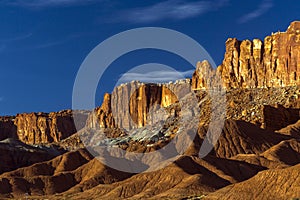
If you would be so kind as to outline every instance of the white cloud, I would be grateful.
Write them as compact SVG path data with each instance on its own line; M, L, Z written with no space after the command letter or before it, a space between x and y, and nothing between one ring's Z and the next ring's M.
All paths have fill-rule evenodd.
M18 35L13 37L5 38L0 38L0 53L5 51L6 49L10 49L8 48L12 45L11 43L17 42L23 40L24 40L32 36L32 33L27 33L29 34Z
M263 0L262 2L257 9L241 17L238 21L240 23L245 23L258 17L262 15L268 11L269 9L273 7L273 1L271 0Z
M191 77L194 71L195 70L189 70L184 72L172 71L153 71L145 73L136 73L132 72L126 73L122 75L118 82L120 83L124 83L129 82L133 80L136 80L147 83L165 83L170 81L174 81L185 78L190 77Z
M224 6L227 0L215 0L209 1L207 0L190 2L185 0L169 0L165 1L146 7L136 8L119 12L117 15L116 21L123 21L135 23L146 23L158 21L166 19L183 19L195 17L201 15L210 11L216 10L221 7Z
M100 0L4 0L5 4L9 5L18 6L28 7L37 8L49 7L62 6L82 5L83 5L99 1L102 1Z
M74 39L81 38L79 37L90 35L89 33L77 33L67 36L64 38L57 40L55 40L47 42L42 43L35 45L32 46L33 49L40 49L56 46L58 46L68 42Z

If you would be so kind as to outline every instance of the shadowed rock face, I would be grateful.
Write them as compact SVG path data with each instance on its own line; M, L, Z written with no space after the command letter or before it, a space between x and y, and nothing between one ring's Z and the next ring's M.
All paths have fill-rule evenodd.
M279 105L276 107L274 107L266 105L263 109L263 117L264 115L263 124L263 128L264 128L275 131L275 130L279 130L291 124L293 124L297 122L299 120L300 116L300 109L294 108L286 108L280 105Z
M17 128L14 123L14 117L0 117L0 140L3 140L7 138L17 138Z
M4 172L15 170L15 169L31 165L40 162L47 160L49 160L65 152L64 150L53 145L49 145L41 147L37 146L27 145L23 143L18 140L9 138L4 140L0 141L0 158L1 162L0 169L0 174ZM2 188L0 186L0 192Z
M286 32L279 32L266 37L263 41L255 38L253 41L247 40L240 41L235 38L229 38L226 42L226 50L222 64L218 67L217 71L222 78L223 84L226 88L246 88L269 87L278 87L300 85L300 21L292 22ZM203 87L201 76L203 76L197 72L193 77L193 84L194 88L199 88ZM205 68L206 64L202 64L197 67ZM196 71L204 71L200 69Z

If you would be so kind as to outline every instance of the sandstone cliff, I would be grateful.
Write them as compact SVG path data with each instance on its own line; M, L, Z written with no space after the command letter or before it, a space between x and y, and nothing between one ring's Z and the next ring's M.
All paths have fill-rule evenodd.
M46 113L30 113L18 114L15 119L15 124L17 128L17 133L19 140L25 143L30 144L37 144L42 143L57 142L68 137L73 134L77 132L73 119L73 112L70 110L65 110L65 111ZM78 116L79 114L84 122L87 117L87 113L77 113Z
M128 129L141 127L156 120L151 113L160 108L169 106L177 101L187 93L190 89L190 79L186 80L181 80L174 83L162 84L152 84L150 83L146 84L136 81L121 85L115 88L111 95L109 94L104 95L102 106L95 109L93 115L91 115L87 121L87 127L94 128L100 127L105 128L113 128L115 127Z
M257 39L240 41L235 38L229 38L226 42L226 50L222 64L215 71L208 61L198 62L190 83L189 80L170 84L144 84L136 81L116 87L111 95L106 95L101 107L95 109L95 116L89 117L88 124L89 127L102 127L106 128L119 127L130 129L134 127L141 127L150 122L151 123L149 112L158 107L166 107L177 101L182 90L186 90L212 89L216 86L222 86L229 90L236 88L263 88L293 86L300 84L300 22L295 21L289 26L286 32L279 32L266 37L263 41Z
M111 94L106 93L103 98L103 102L101 107L97 107L94 111L94 112L90 114L87 120L87 127L92 128L96 128L100 127L105 128L114 128L115 126L115 122L112 114L111 107Z
M208 88L207 84L210 78L210 74L213 72L213 68L212 67L208 61L204 60L205 61L199 62L197 64L196 69L193 74L192 79L191 86L193 90Z
M229 38L226 42L226 50L222 64L218 68L217 70L222 79L224 87L228 89L233 88L252 88L275 87L279 87L299 85L300 83L300 21L296 21L291 23L286 32L278 32L269 36L265 37L264 41L255 38L253 41L247 40L240 41L235 38ZM196 72L193 76L193 83L194 89L198 89L203 87L203 83L201 71L207 68L207 64L200 64L197 68Z
M18 139L23 142L27 144L36 144L56 142L60 141L64 139L77 132L77 129L83 128L86 122L88 114L87 112L73 112L70 110L65 110L65 111L46 113L27 113L19 114L14 117L0 117L0 140L8 138L13 138ZM75 114L82 123L78 123L78 127L75 126L73 119L73 114Z
M174 83L162 84L145 84L135 81L117 86L111 94L105 94L102 106L95 109L94 114L89 116L87 122L87 126L93 128L103 127L104 128L112 128L116 127L128 129L136 127L140 127L158 120L151 113L162 107L167 107L179 100L185 94L187 94L190 90L207 89L213 82L216 73L221 76L222 84L229 90L235 88L258 88L292 86L300 84L300 22L292 22L286 32L279 32L266 37L263 42L258 39L239 41L235 38L231 38L226 41L226 50L223 62L216 70L212 69L211 65L206 61L199 62L191 80L181 80ZM24 142L30 144L35 144L53 142L59 141L77 132L76 128L74 124L71 111L64 111L60 112L47 114L43 113L20 114L15 117L5 117L0 118L0 139L4 139L10 137L19 139ZM87 117L86 114L82 114L82 121L85 122ZM267 127L271 122L266 122ZM84 127L84 122L80 127Z

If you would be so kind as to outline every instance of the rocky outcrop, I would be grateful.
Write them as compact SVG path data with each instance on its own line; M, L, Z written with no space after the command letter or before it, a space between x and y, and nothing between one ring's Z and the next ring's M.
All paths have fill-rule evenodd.
M208 82L210 77L210 73L212 73L213 69L208 61L204 60L205 61L199 62L198 61L197 66L195 71L193 74L192 78L192 82L191 86L193 90L202 89L207 88L207 80Z
M27 144L38 144L45 143L58 142L68 137L77 132L77 130L84 127L89 113L84 111L79 111L63 110L65 111L46 113L25 113L10 117L0 117L0 141L9 138L19 139L21 141ZM77 122L76 127L73 119L75 114Z
M109 94L104 95L104 99L101 107L95 109L93 114L89 118L86 125L91 128L95 128L99 127L104 128L111 128L115 127L127 129L127 130L132 128L141 127L156 120L151 114L156 110L163 107L167 107L176 102L182 97L190 91L190 79L185 80L181 80L174 83L162 84L152 84L150 83L146 84L136 81L121 85L115 88L111 95Z
M68 137L77 132L77 128L82 128L85 123L82 123L82 127L75 127L73 116L73 112L70 110L64 110L66 111L54 112L48 114L46 113L30 113L18 114L15 119L14 123L17 128L16 132L19 140L27 144L37 144L44 143L57 142ZM79 116L85 122L87 117L87 113L83 112L77 112L76 115Z
M99 127L106 128L114 128L115 126L115 122L112 114L111 107L111 94L106 93L104 96L102 104L102 106L95 109L94 109L93 113L90 114L87 120L87 127L95 129Z
M300 85L300 21L296 21L291 23L286 32L278 32L269 36L265 37L264 41L257 39L240 41L235 38L229 38L226 42L226 51L224 57L223 63L219 66L217 70L223 82L223 86L229 89L232 88L254 88L277 87ZM201 72L206 68L206 64L198 65L198 68L205 68L203 69L197 69L198 73L194 75L192 84L195 90L203 87L203 81Z
M168 84L145 84L135 81L121 85L114 90L111 95L105 95L102 106L98 108L94 111L95 116L88 119L88 126L109 128L116 127L128 129L136 127L141 127L151 122L151 111L161 107L166 107L179 100L180 92L187 94L185 90L214 89L222 86L229 90L236 88L263 88L291 86L300 85L300 22L292 22L286 32L279 32L266 37L263 41L257 39L240 41L232 37L226 41L226 51L223 62L215 71L208 61L198 62L194 73L191 80L184 80L180 82Z

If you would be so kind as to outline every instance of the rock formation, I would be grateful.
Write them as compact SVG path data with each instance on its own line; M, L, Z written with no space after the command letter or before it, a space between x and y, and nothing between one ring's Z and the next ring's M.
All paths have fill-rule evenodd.
M175 83L163 84L145 84L135 81L116 87L112 93L104 96L102 106L94 109L94 115L90 115L87 121L87 126L94 128L100 127L105 128L112 128L116 127L128 129L143 126L150 123L154 120L150 113L162 107L167 107L177 101L190 91L188 90L208 89L212 85L220 84L215 79L219 76L222 81L223 86L228 89L235 88L258 88L292 86L300 84L300 22L293 22L288 28L286 32L279 32L266 37L263 42L258 39L239 41L235 38L231 38L226 41L226 50L223 62L216 71L212 69L211 65L206 61L199 62L191 80L182 80ZM26 143L31 144L35 144L53 142L57 142L77 132L76 128L74 124L71 111L64 111L56 113L38 113L20 114L15 117L4 117L0 118L0 139L10 138L17 138ZM269 115L266 115L266 127L275 121L267 119ZM87 117L83 114L82 122Z
M190 91L190 80L188 79L166 84L154 84L148 83L146 84L135 81L126 84L122 84L114 89L111 95L109 94L104 95L102 106L95 109L94 112L87 121L87 127L94 128L100 127L105 128L111 128L115 127L129 129L140 127L150 123L153 118L151 118L151 112L161 108L169 106L177 101Z
M17 138L17 128L14 123L14 117L0 117L0 140L3 140L7 138Z
M202 89L208 88L209 87L208 83L213 79L210 78L212 78L211 74L213 73L213 69L208 61L204 60L205 61L199 62L197 64L196 69L194 73L193 74L192 78L192 82L191 86L193 90Z
M32 113L18 114L15 119L15 124L17 128L17 134L19 139L23 142L29 144L36 144L53 142L57 142L68 137L77 132L77 128L81 128L75 126L73 118L73 114L71 110L64 110L66 111L54 112L48 114L46 113ZM84 113L77 113L82 116L82 120L85 121L88 115Z
M102 106L96 109L93 116L89 117L88 124L89 127L98 127L109 128L116 127L128 129L145 126L149 121L151 109L156 109L159 107L166 107L179 100L181 96L180 92L187 94L187 90L211 89L222 86L229 90L235 88L263 88L291 86L300 85L300 22L295 21L289 26L286 32L279 32L266 37L263 42L259 39L239 41L235 38L229 38L226 42L226 50L223 62L215 71L207 61L198 62L196 69L192 77L191 82L187 79L180 82L168 84L145 84L135 81L117 86L111 95L105 95Z
M18 139L23 142L27 144L38 144L45 143L58 142L70 136L78 131L77 129L80 129L84 127L88 114L87 112L83 112L77 111L73 112L70 110L65 110L65 111L46 113L27 113L19 114L14 117L0 117L0 140L8 138L13 138ZM75 114L81 123L79 121L76 128L73 118L73 114Z
M296 21L291 23L286 32L278 32L269 36L265 37L264 41L255 38L253 41L247 40L240 41L235 38L229 38L226 42L226 50L222 64L218 68L217 70L222 79L224 87L228 89L233 88L253 88L276 87L292 86L300 84L300 21ZM193 77L193 85L195 89L203 87L203 81L201 78L201 73L196 73ZM198 68L205 68L207 64L198 65ZM203 69L197 69L196 72L199 71L203 71Z
M87 127L92 128L100 128L98 127L107 128L114 128L115 126L115 122L112 114L111 107L111 94L106 93L104 96L102 106L95 109L89 116L87 120Z

